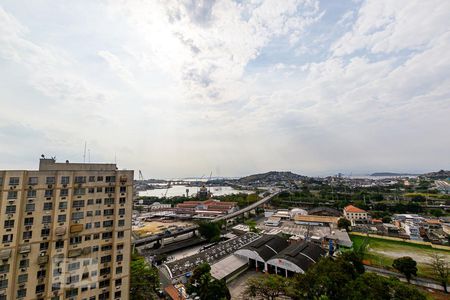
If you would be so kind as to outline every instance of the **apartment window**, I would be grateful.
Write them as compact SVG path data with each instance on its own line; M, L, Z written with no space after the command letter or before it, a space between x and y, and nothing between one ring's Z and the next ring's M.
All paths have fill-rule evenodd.
M104 200L104 204L106 205L110 205L114 204L114 198L105 198Z
M116 274L120 274L124 271L123 270L122 266L118 266L120 267L116 267Z
M114 233L111 232L106 232L102 233L102 239L108 239L112 238L112 234Z
M23 239L26 240L31 239L32 237L32 231L26 231L24 232L23 233Z
M91 235L85 235L84 240L87 241L91 240Z
M61 184L69 184L70 180L70 177L68 176L62 176L61 179Z
M31 212L35 211L35 204L33 203L28 203L27 205L26 203L25 211L27 212Z
M124 246L123 244L118 244L116 248L118 249L116 250L121 250L125 247Z
M92 217L93 215L93 211L87 211L86 214L87 217Z
M32 190L28 189L27 192L27 198L36 198L37 193L36 190Z
M44 243L40 243L40 251L43 251L48 250L49 246L49 242L42 242Z
M76 176L75 179L75 183L79 184L81 183L85 183L86 181L86 177L84 176Z
M19 177L10 177L9 181L9 185L19 185L20 179Z
M126 186L121 186L120 189L120 193L126 193Z
M80 268L80 262L73 262L75 263L70 263L68 266L68 271L72 271L77 270Z
M110 293L108 292L103 292L105 293L100 294L98 299L101 300L108 300L110 296ZM105 287L109 285L109 281L108 279L108 284L105 285L104 287Z
M20 260L19 264L19 268L27 268L29 265L29 259L22 259L24 260Z
M4 279L0 280L0 289L4 289L8 287L8 279Z
M101 226L101 222L95 222L94 225L95 228L100 228Z
M69 192L68 194L68 189L61 189L60 192L60 197L64 197L68 196Z
M125 220L121 219L123 220L118 220L118 226L121 227L125 226Z
M90 263L90 261L88 260L84 260L83 262L83 266L88 266Z
M89 176L89 182L95 182L95 176Z
M109 255L101 257L101 263L106 263L111 262L112 258L111 259L111 255Z
M3 243L11 243L13 240L13 234L6 234L8 235L3 235L2 242Z
M125 204L126 202L126 198L125 197L121 197L120 199L119 197L119 204Z
M55 283L53 283L52 286L52 291L57 291L61 289L61 283L59 282ZM60 296L55 296L58 297L57 299L59 300L59 297ZM52 298L51 298L52 300L54 299Z
M25 288L20 288L22 289L18 289L17 292L17 298L22 298L26 297L27 291L27 289Z
M55 177L46 177L46 184L55 184Z
M97 187L96 191L97 189L97 193L101 193L103 190L103 188L101 187Z
M5 220L4 223L4 228L6 229L13 228L15 223L15 220Z
M112 250L112 245L105 245L101 246L101 251L107 251Z
M44 268L43 270L39 270L37 273L37 278L45 278L46 274L46 270Z
M55 242L55 248L58 249L64 248L64 240L59 240Z
M115 280L115 284L116 286L120 286L122 283L122 279L120 278Z
M125 215L125 208L120 208L119 211L119 215Z
M28 178L28 185L37 185L38 183L38 177L32 177Z
M115 187L105 187L105 193L107 194L112 193L110 194L115 193Z
M12 214L16 212L16 205L7 205L6 208L6 214Z
M112 227L113 225L113 221L111 220L107 220L109 221L103 221L103 227Z
M7 198L8 199L17 199L17 195L18 195L17 191L8 191Z
M75 188L74 191L74 195L84 195L85 193L85 188Z
M66 298L75 297L78 295L78 288L76 288L72 289L66 290L65 296Z
M101 214L101 210L95 210L95 216L100 216Z
M32 226L34 221L34 218L30 217L32 218L25 218L24 221L24 226Z
M71 237L70 240L70 245L78 244L82 242L82 237L80 236L74 236L76 237Z
M81 287L81 292L84 292L88 290L88 286L86 285L85 285ZM82 279L83 281L83 278Z
M58 215L58 222L61 223L66 222L66 215Z
M100 269L100 276L106 275L110 273L110 267L106 267L108 268L104 268Z
M100 281L99 286L100 290L102 288L108 287L110 284L110 279L105 279L107 280Z
M41 237L48 237L50 234L50 230L49 228L45 228L41 230Z
M51 216L47 215L49 216L45 215L47 216L43 216L42 218L42 222L43 224L47 224L51 223Z
M106 209L103 211L103 215L105 216L109 216L114 215L114 209Z
M45 290L45 284L39 284L41 285L37 285L36 288L36 294L39 294L44 292Z
M102 204L102 199L96 199L96 204Z
M0 274L8 273L10 268L10 265L8 264L3 264L1 265L0 266Z
M120 254L116 256L116 261L119 262L123 261L123 256L124 255Z
M97 234L93 234L93 239L96 240L94 239L99 239L100 238L100 234L96 233Z
M97 181L103 181L103 176L98 176L97 179Z
M88 279L89 277L89 272L84 272L86 273L82 273L82 280Z
M86 223L85 225L85 229L91 229L92 227L92 223Z
M53 195L53 190L51 190L47 189L46 191L45 189L45 197L52 197Z
M52 202L45 202L43 208L44 212L46 210L52 210L53 204Z
M18 276L18 282L19 284L24 283L26 283L28 280L28 274L22 274Z
M93 246L92 248L92 252L98 252L99 250L99 246ZM94 276L93 274L92 276Z
M67 209L67 202L65 201L63 202L59 202L59 209Z
M114 296L117 300L118 297L120 300L121 296L121 291L116 291L114 295Z
M85 206L85 201L83 200L75 200L74 202L73 200L73 205L71 205L75 208L80 208Z
M124 236L124 231L120 231L118 232L117 233L117 237L119 238L123 238Z
M88 199L87 204L88 205L93 205L94 204L94 200L92 199Z
M91 194L95 193L95 188L88 188L88 193Z
M72 221L74 221L79 220L84 218L84 212L73 212L72 215Z

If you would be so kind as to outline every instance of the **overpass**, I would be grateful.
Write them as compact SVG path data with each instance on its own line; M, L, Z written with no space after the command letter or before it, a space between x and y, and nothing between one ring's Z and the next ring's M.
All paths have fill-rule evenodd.
M159 241L163 242L163 239L168 238L174 237L192 232L195 232L198 228L197 224L193 226L176 231L172 232L169 234L161 234L143 238L135 240L131 243L136 247L143 246L147 244ZM270 200L281 192L281 190L278 190L258 201L252 204L237 211L217 218L210 222L217 222L232 219L243 214L248 212L254 209L259 206L264 204Z

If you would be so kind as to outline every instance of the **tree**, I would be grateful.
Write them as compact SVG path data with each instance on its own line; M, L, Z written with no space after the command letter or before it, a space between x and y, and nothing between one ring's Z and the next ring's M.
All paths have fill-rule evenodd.
M280 296L286 295L286 290L289 285L289 281L290 280L278 275L271 274L263 276L250 278L247 282L245 290L244 295L251 299L256 297L271 300L275 299Z
M351 222L348 219L344 218L340 218L338 221L337 226L338 224L338 228L342 229L343 228L347 231L349 231L349 227L351 226Z
M420 194L416 194L418 195L414 195L411 199L412 202L424 202L426 201L426 197Z
M447 285L450 277L450 264L443 255L437 253L433 253L430 257L431 262L430 264L432 268L434 274L437 280L440 282L443 287L445 292L448 293Z
M207 221L201 221L203 222L199 222L199 232L201 236L205 238L208 242L216 242L220 240L220 225L217 223L215 223Z
M406 278L409 284L412 275L417 276L417 262L410 257L408 256L404 256L406 257L401 257L394 260L392 266L400 272L405 275Z
M438 218L439 217L443 216L443 211L440 209L431 209L430 212L433 216Z
M224 280L217 280L213 278L210 272L211 268L208 263L202 263L194 269L193 274L189 280L189 282L187 285L187 291L190 295L195 292L198 294L201 299L212 299L214 300L231 299L231 295L228 289Z
M385 223L389 223L393 220L392 219L390 216L386 215L384 217L383 215L382 222Z
M133 299L140 300L156 299L155 292L156 287L159 287L159 278L157 269L152 267L148 265L143 257L133 253L130 268L130 294L133 295Z
M258 233L259 231L257 227L255 226L257 225L256 221L252 220L248 220L244 223L249 227L250 232Z

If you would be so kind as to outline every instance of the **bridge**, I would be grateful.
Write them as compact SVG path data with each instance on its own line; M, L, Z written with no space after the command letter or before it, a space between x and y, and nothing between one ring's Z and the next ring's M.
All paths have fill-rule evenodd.
M135 247L143 246L154 242L161 241L161 245L163 243L163 239L174 237L185 234L193 232L195 236L195 232L198 228L197 224L193 226L176 231L172 232L169 234L161 234L143 238L135 240L132 242ZM232 219L236 217L251 211L259 206L264 204L270 200L281 192L281 190L277 190L269 195L254 203L237 211L217 218L210 222L217 222Z

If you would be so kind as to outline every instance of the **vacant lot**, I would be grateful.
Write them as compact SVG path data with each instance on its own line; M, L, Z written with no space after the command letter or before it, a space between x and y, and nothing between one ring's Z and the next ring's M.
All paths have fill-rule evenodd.
M430 246L424 245L411 244L406 242L386 240L371 237L367 238L369 243L368 247L368 251L364 259L374 266L380 266L385 268L392 269L393 260L399 257L406 256L412 257L418 264L418 276L425 277L432 277L432 273L429 264L430 254L435 253L439 253L446 256L448 261L450 261L450 251L440 250L431 248ZM360 245L366 237L351 235L351 238L355 246Z

